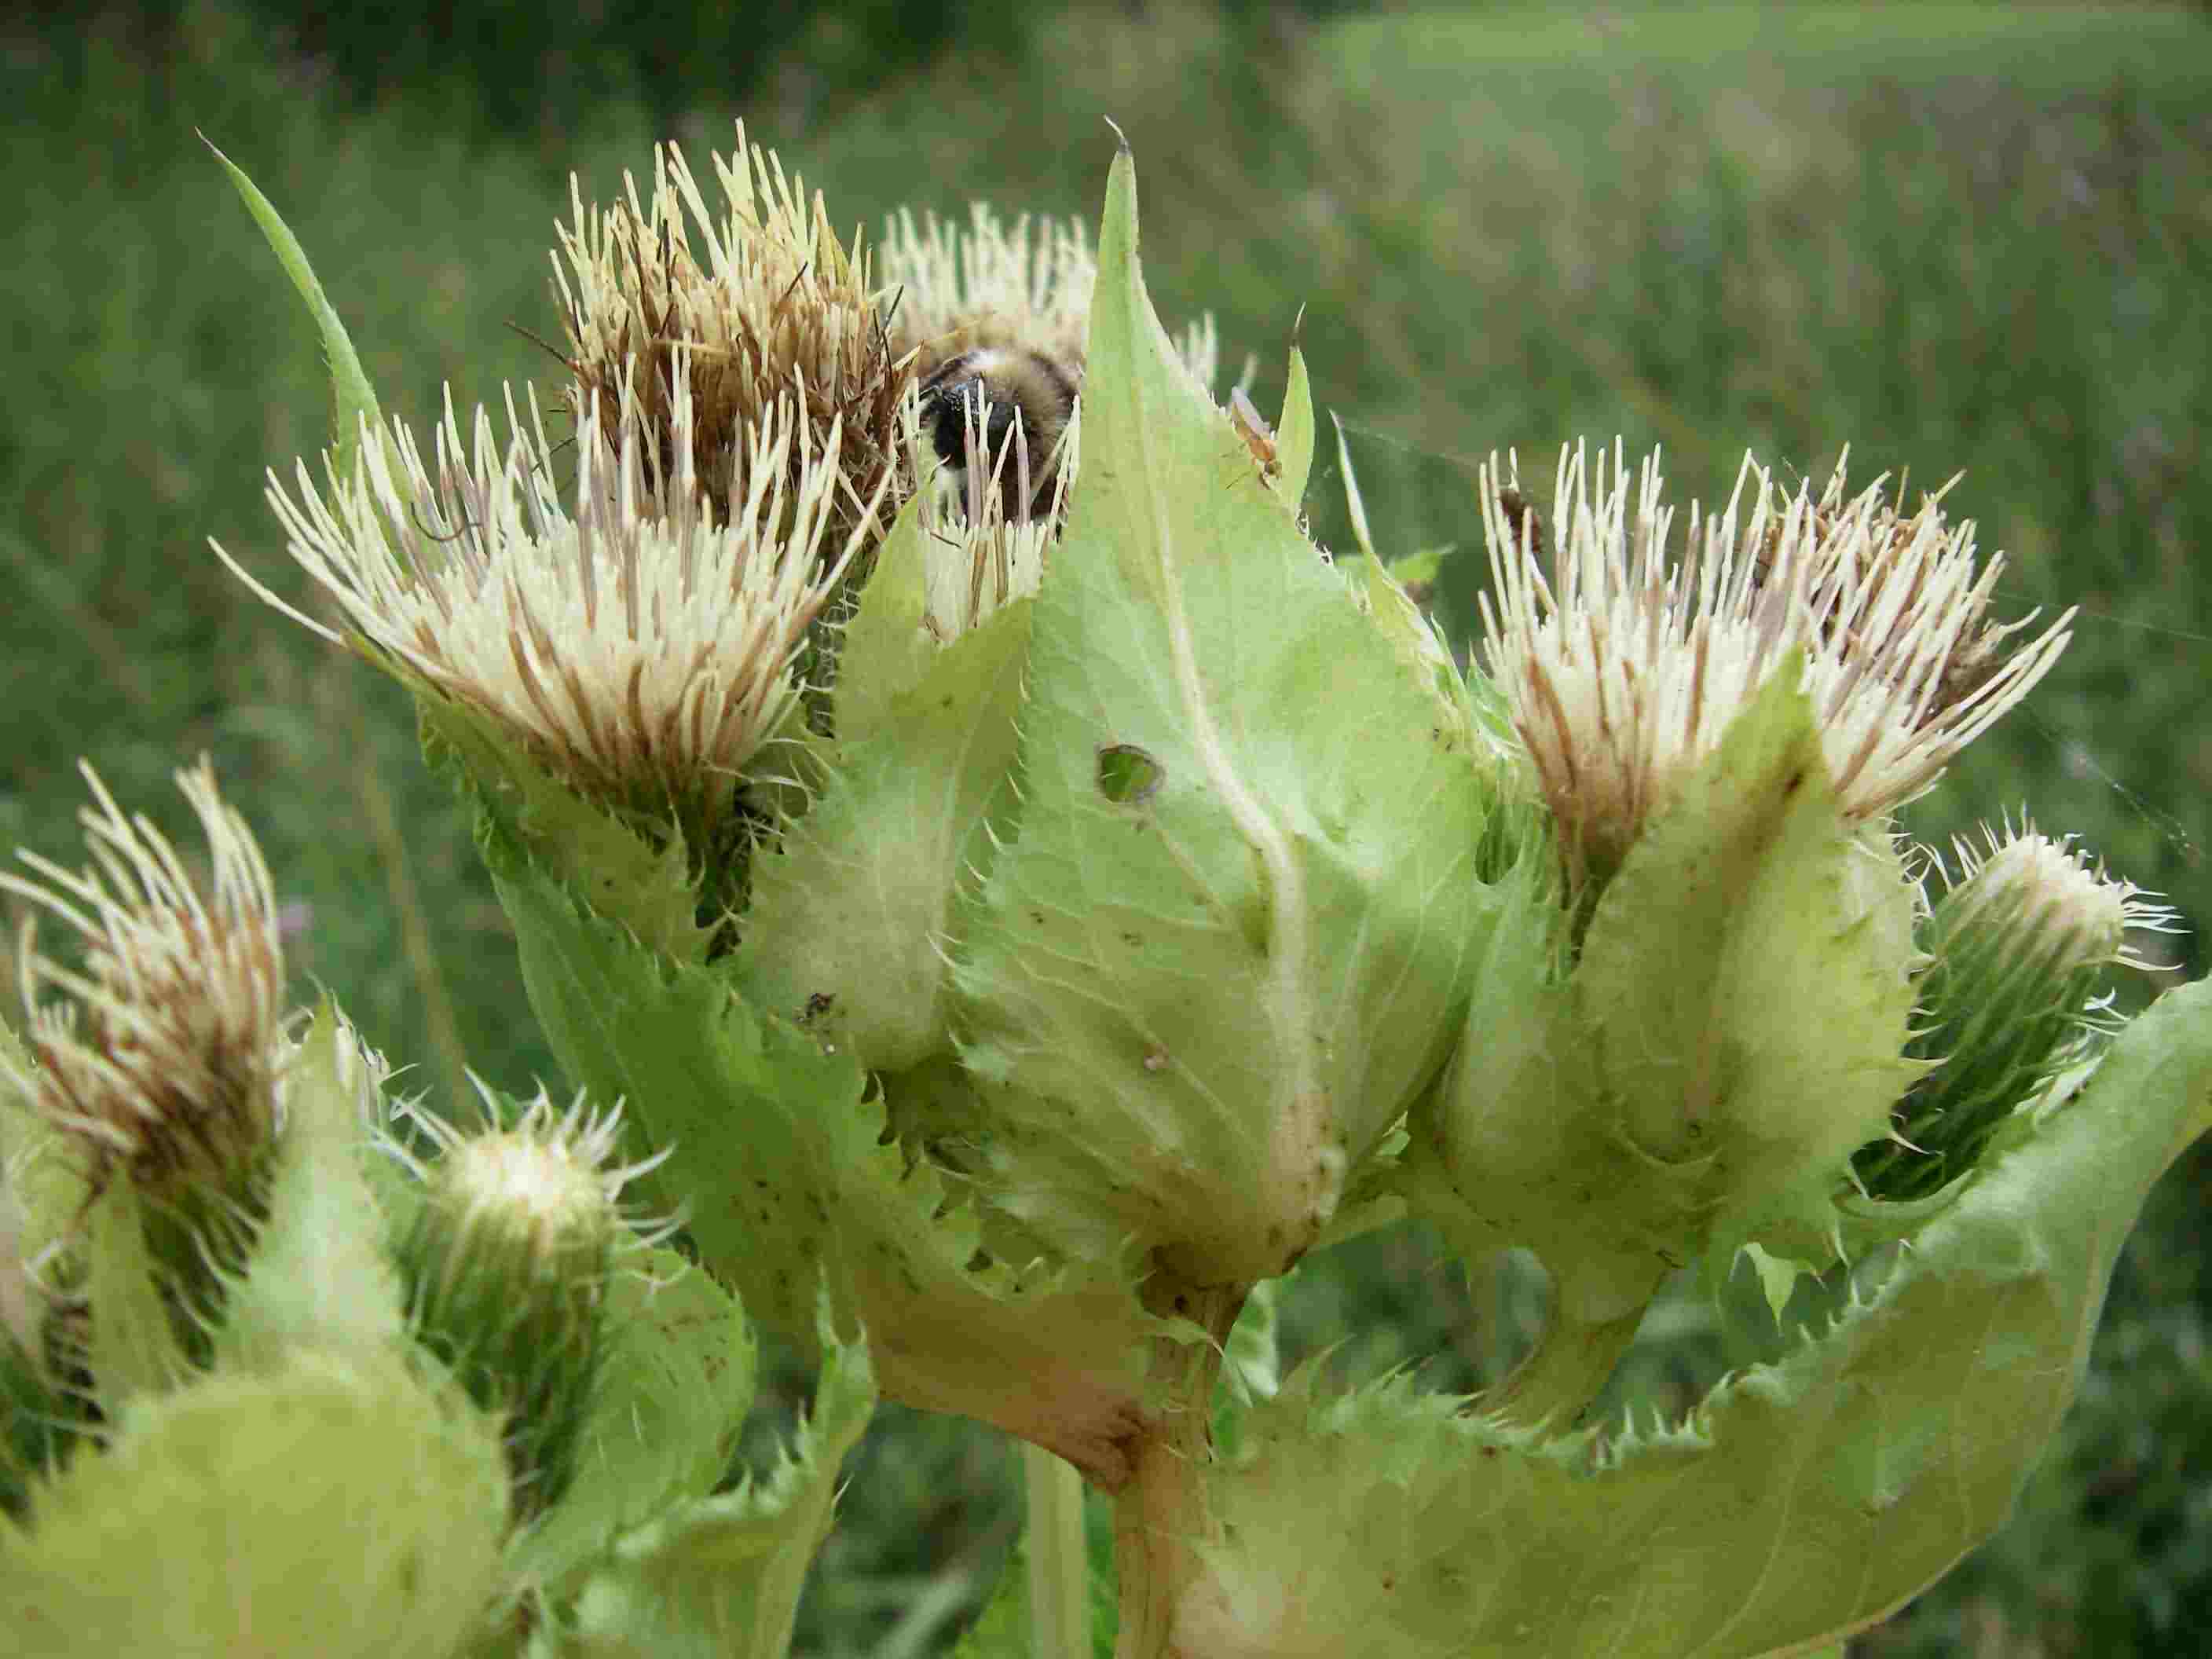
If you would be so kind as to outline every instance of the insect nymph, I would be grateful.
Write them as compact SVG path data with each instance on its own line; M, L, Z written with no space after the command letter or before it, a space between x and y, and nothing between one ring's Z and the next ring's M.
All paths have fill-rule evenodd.
M1030 519L1048 511L1054 493L1058 448L1065 434L1080 389L1083 366L1031 348L995 345L974 348L945 359L922 380L921 393L924 427L937 455L950 466L964 470L971 464L970 433L979 436L986 464L1000 473L1017 517Z

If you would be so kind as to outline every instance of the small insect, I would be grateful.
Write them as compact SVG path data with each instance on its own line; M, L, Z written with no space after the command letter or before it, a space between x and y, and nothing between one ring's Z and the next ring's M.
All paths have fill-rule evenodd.
M1263 477L1272 480L1280 476L1281 469L1274 434L1241 386L1232 390L1229 406L1231 421L1243 441L1250 451Z
M1037 517L1049 507L1054 489L1055 453L1067 427L1081 384L1082 367L1035 349L1006 346L984 346L963 352L943 362L921 384L922 415L933 447L947 465L964 471L969 464L969 432L988 406L981 442L994 465L1006 454L1004 477L1009 498L1023 497L1017 516ZM1020 443L1010 445L1018 416Z
M1510 485L1500 487L1498 492L1498 505L1516 546L1526 545L1534 557L1539 561L1547 556L1547 547L1543 520L1519 489Z

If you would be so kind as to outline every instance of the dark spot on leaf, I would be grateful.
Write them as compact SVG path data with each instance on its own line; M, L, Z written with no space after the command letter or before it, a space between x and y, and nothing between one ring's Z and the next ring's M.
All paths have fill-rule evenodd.
M1133 744L1115 744L1102 746L1097 752L1097 775L1100 793L1116 805L1142 805L1156 794L1164 780L1164 771L1146 750Z

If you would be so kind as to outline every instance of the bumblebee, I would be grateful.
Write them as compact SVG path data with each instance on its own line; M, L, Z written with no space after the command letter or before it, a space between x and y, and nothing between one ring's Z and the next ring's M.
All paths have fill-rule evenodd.
M1057 451L1073 415L1082 380L1082 366L1030 348L981 345L946 358L921 384L922 420L934 453L951 467L965 471L970 462L969 435L981 416L983 452L995 468L1006 455L1001 474L1010 501L1026 492L1027 499L1014 509L1014 516L1028 520L1048 511L1054 490ZM1018 415L1020 439L1018 453L1012 442Z

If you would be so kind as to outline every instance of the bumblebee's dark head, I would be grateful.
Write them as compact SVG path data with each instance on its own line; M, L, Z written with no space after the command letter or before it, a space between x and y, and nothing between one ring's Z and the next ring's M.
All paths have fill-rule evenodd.
M989 406L981 434L988 453L996 453L1003 447L1014 423L1016 403L1003 394L994 396L988 376L972 365L971 360L979 354L965 354L945 363L922 388L922 414L933 450L942 461L957 468L966 465L967 434L988 398Z
M963 466L968 459L968 431L987 404L981 437L994 458L1004 453L1018 416L1026 457L1033 474L1046 468L1069 422L1079 389L1081 368L1032 349L982 346L945 360L921 383L922 412L934 450L950 465Z

